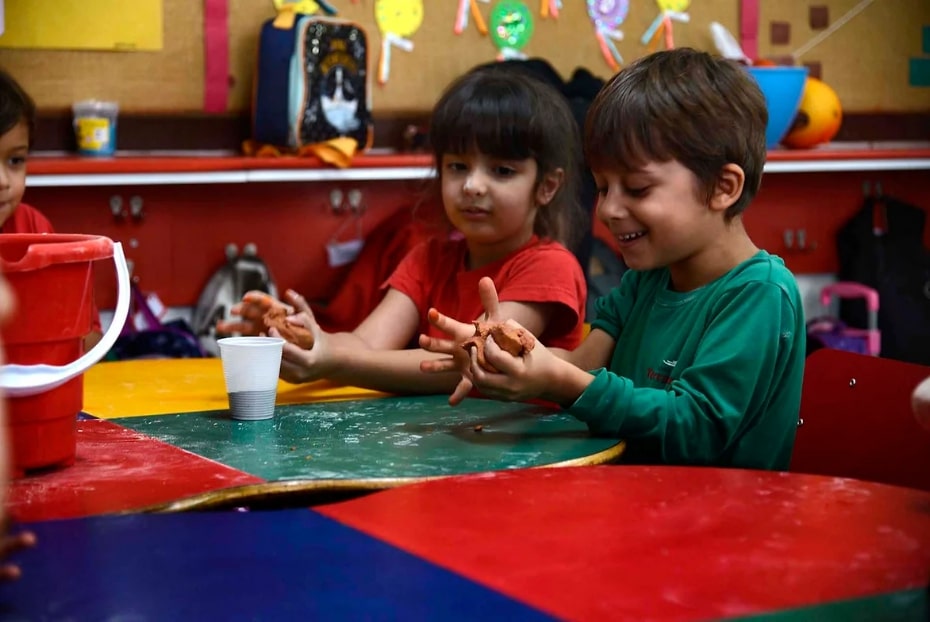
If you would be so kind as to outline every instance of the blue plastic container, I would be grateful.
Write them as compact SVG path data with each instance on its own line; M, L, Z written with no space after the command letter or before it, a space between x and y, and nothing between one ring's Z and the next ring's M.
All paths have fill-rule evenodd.
M769 116L766 132L766 147L775 148L788 131L797 113L809 71L807 67L781 66L762 66L746 68L756 80L765 98Z

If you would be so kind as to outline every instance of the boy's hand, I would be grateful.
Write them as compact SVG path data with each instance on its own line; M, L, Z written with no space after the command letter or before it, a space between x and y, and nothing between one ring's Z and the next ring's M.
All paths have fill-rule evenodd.
M294 309L264 292L252 290L243 295L242 301L230 308L230 314L241 317L240 321L227 321L221 320L217 322L216 329L217 333L229 334L236 333L246 336L254 336L263 334L267 332L263 318L266 312L273 307L279 307L286 310L287 315L294 314Z
M310 330L313 336L313 345L311 349L304 349L289 342L284 343L280 373L280 378L293 384L309 382L323 378L329 374L330 356L330 349L328 341L328 335L318 324L306 300L299 293L289 290L285 294L297 313L287 318L287 322ZM269 331L271 336L280 337L278 330L273 328Z
M35 546L36 542L36 537L31 531L22 531L15 533L8 533L4 530L3 534L0 538L0 560L4 560L11 555L21 550ZM21 576L22 572L17 564L0 561L0 582L11 581L18 580Z
M524 401L540 397L547 398L547 391L554 386L559 366L566 364L537 340L532 349L519 356L515 356L504 350L495 342L493 336L489 336L485 343L484 354L487 363L497 369L497 373L488 371L479 364L476 349L470 351L469 364L464 376L485 396L495 399L509 401ZM522 328L516 321L508 320L505 324L516 329Z

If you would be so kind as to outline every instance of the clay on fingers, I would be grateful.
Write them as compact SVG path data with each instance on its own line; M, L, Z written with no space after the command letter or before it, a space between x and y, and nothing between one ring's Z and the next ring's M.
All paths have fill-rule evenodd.
M281 336L287 341L294 344L303 349L311 349L314 344L314 338L312 332L308 329L302 326L290 323L286 320L288 313L287 309L280 305L271 305L263 316L263 320L264 324L267 329L275 328Z
M487 371L494 373L500 371L487 361L485 354L485 344L488 336L493 337L496 344L503 350L517 357L521 357L533 349L535 345L535 339L532 334L522 328L514 327L501 323L474 321L475 334L460 345L467 351L472 348L476 349L478 365Z

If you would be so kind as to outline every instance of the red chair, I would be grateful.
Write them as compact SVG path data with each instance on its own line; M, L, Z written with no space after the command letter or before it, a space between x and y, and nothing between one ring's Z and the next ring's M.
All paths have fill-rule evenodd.
M915 387L930 374L929 367L831 349L814 351L806 360L799 424L790 471L854 478L916 488L930 491L930 433L919 425L911 409L911 395Z

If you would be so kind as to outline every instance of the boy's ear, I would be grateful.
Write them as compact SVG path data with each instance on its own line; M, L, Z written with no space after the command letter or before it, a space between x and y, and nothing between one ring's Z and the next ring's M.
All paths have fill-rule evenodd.
M547 205L553 198L561 186L564 180L564 170L561 168L557 168L545 174L539 182L536 189L536 203L540 206Z
M745 181L745 174L742 168L734 163L728 163L723 166L718 174L716 182L710 200L710 207L715 210L724 211L736 202L741 196Z

